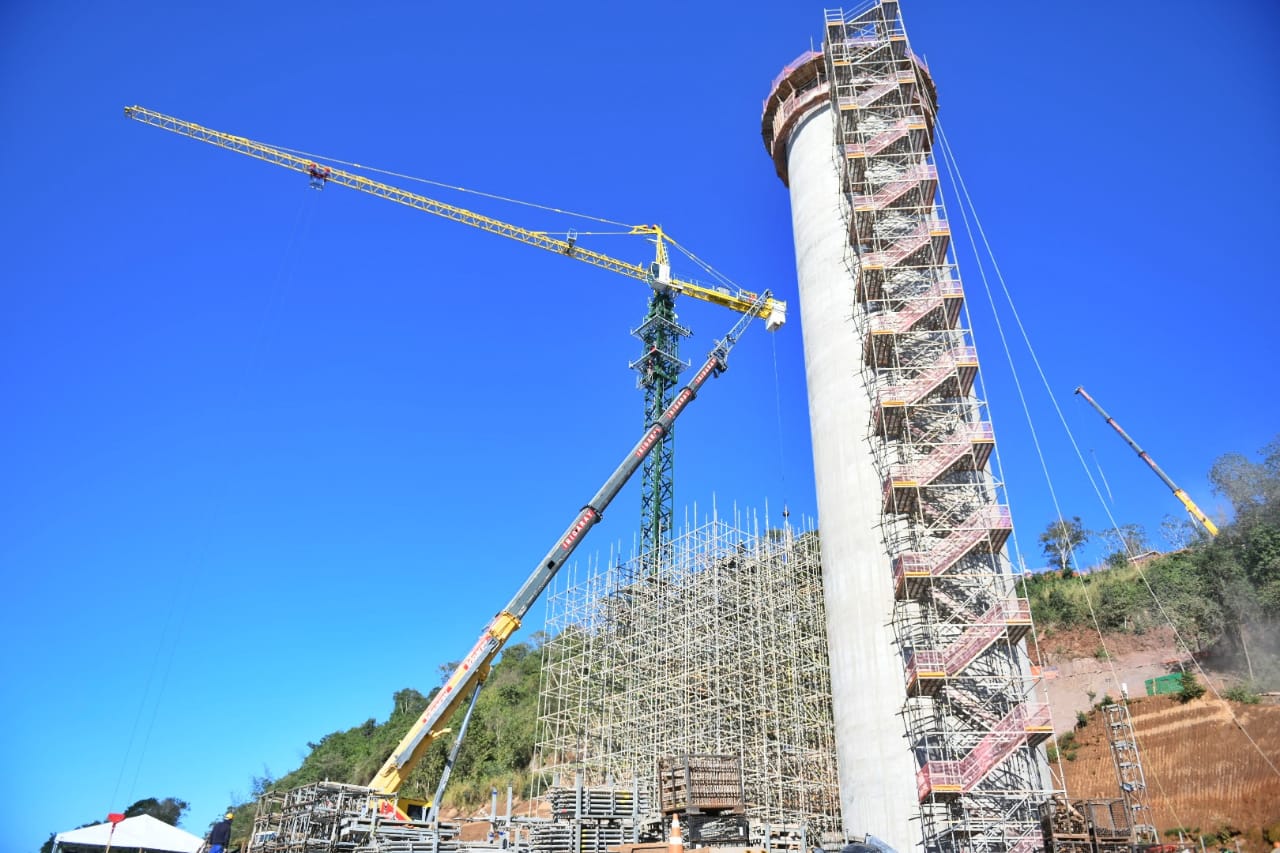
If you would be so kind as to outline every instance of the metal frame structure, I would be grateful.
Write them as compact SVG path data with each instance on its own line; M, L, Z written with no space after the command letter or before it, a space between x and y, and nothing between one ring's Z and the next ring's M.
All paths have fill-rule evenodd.
M791 528L763 530L754 515L746 526L737 515L731 520L715 517L671 540L668 557L658 562L641 556L628 562L588 566L581 580L571 577L549 598L540 713L538 766L558 785L580 777L587 784L637 784L648 800L657 801L655 768L660 757L704 753L741 757L744 798L754 831L768 832L775 847L784 829L798 842L839 830L839 802L836 778L821 571L816 532Z
M932 150L937 95L926 65L910 50L897 1L884 0L851 12L828 10L818 77L825 79L835 133L834 148L848 237L844 260L855 281L853 319L863 345L861 371L873 397L868 436L882 484L881 529L895 592L892 622L905 673L904 721L918 767L916 784L925 850L946 851L1025 851L1040 846L1037 806L1050 792L1047 764L1037 746L1053 733L1047 704L1040 702L1024 640L1031 626L1029 603L1018 596L1004 546L1012 528L1001 482L989 464L995 440L985 403L976 392L977 355L962 313L964 294L949 247L950 229L937 191L937 173Z
M1107 728L1107 734L1120 790L1133 834L1132 844L1158 844L1160 840L1148 801L1148 790L1136 735L1127 702L1106 705L1102 709Z

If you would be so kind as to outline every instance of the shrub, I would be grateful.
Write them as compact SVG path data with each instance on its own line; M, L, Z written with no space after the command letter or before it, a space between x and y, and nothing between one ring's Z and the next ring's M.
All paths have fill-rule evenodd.
M1250 683L1241 683L1233 686L1223 691L1222 694L1223 698L1236 702L1244 704L1258 704L1261 698L1260 694L1255 691Z
M1181 691L1179 694L1179 700L1183 703L1202 697L1206 691L1206 687L1197 680L1193 672L1183 672L1181 679Z

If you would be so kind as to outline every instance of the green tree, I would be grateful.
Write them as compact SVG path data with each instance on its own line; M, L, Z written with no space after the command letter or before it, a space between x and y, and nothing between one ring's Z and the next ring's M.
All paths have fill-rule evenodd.
M162 800L151 798L140 800L127 807L123 813L126 818L147 814L171 825L176 826L184 813L191 806L185 801L171 797L167 797Z
M1127 565L1131 558L1144 553L1149 550L1148 538L1145 530L1141 525L1130 523L1099 531L1095 534L1104 541L1112 550L1106 558L1107 565L1118 566Z
M1226 497L1232 506L1237 522L1259 520L1264 516L1274 517L1280 513L1280 435L1278 435L1261 450L1261 462L1254 462L1238 452L1225 453L1215 461L1209 473L1209 477L1214 493Z
M1084 527L1079 516L1068 519L1062 519L1051 522L1038 537L1044 556L1065 576L1071 576L1071 562L1074 549L1089 540L1089 533Z
M1198 681L1193 672L1182 672L1181 683L1181 690L1179 696L1179 701L1185 703L1201 697L1205 694L1206 690L1205 686Z

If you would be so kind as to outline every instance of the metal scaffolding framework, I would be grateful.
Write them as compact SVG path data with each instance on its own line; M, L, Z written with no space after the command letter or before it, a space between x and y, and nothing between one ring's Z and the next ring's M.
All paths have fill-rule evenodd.
M589 785L632 784L656 803L656 765L665 756L709 754L741 757L743 793L753 827L766 827L776 846L779 831L792 832L796 845L840 827L821 572L816 531L791 527L763 530L755 515L746 523L736 513L732 521L714 516L672 540L664 561L640 558L587 567L580 582L571 575L549 599L541 697L538 767L557 785L579 778Z
M1160 840L1148 801L1148 791L1136 736L1127 703L1109 704L1102 708L1107 727L1107 733L1117 777L1129 823L1133 829L1132 843L1137 844L1158 844Z
M1017 596L1004 546L1012 528L1001 482L989 464L995 441L986 406L975 389L978 359L962 311L964 294L950 249L950 228L937 193L937 173L932 151L936 95L927 67L909 48L897 2L884 0L852 12L828 10L823 55L812 59L826 87L835 127L835 150L848 236L846 263L856 282L852 312L863 343L863 371L874 399L868 433L882 481L882 532L895 591L893 626L904 664L904 720L917 764L917 795L926 851L1021 851L1040 846L1036 806L1050 791L1048 769L1037 746L1053 733L1048 707L1041 701L1024 642L1031 625L1028 601Z

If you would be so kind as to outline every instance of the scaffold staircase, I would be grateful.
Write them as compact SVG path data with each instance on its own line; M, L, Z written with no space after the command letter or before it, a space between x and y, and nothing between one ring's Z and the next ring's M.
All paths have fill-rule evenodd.
M994 444L993 432L990 423L977 423L968 425L946 443L935 447L922 457L911 463L893 466L883 488L885 512L913 512L919 504L919 489L930 485L952 470L980 470L985 467Z
M922 802L930 796L956 797L969 791L1019 746L1033 741L1042 742L1053 732L1048 705L1021 704L1017 706L973 747L964 758L957 761L929 761L917 772L917 793Z
M906 408L920 403L933 396L957 397L966 395L971 388L977 369L977 356L975 347L957 347L903 384L887 384L876 392L872 429L874 434L898 437L901 432Z
M863 255L863 268L868 269L931 265L945 258L950 240L949 222L941 219L933 219L918 224L911 232L903 235L883 250L871 251Z
M981 546L987 552L998 552L1004 545L1012 530L1011 514L1006 506L987 505L979 508L939 543L926 552L905 552L894 559L895 592L899 600L918 597L923 590L927 579L941 575L970 553Z
M1030 625L1030 605L1024 598L999 602L975 620L953 643L942 649L918 649L909 656L906 667L908 696L933 695L945 679L958 675L984 651L1002 637L1006 636L1015 643Z
M846 261L855 274L854 302L871 405L869 432L882 482L882 521L894 594L893 628L903 653L907 738L922 763L916 781L924 849L1030 853L1039 834L1035 804L1051 787L1032 751L1052 733L1048 706L1029 700L1037 688L1024 644L1031 625L1029 602L1014 595L1009 559L1002 553L1013 527L997 473L987 469L995 439L984 405L973 389L979 361L963 319L963 292L951 253L951 230L937 192L938 173L932 152L936 93L925 63L911 53L896 1L882 0L851 11L827 10L824 52L848 241ZM963 808L954 808L955 798L965 795Z

